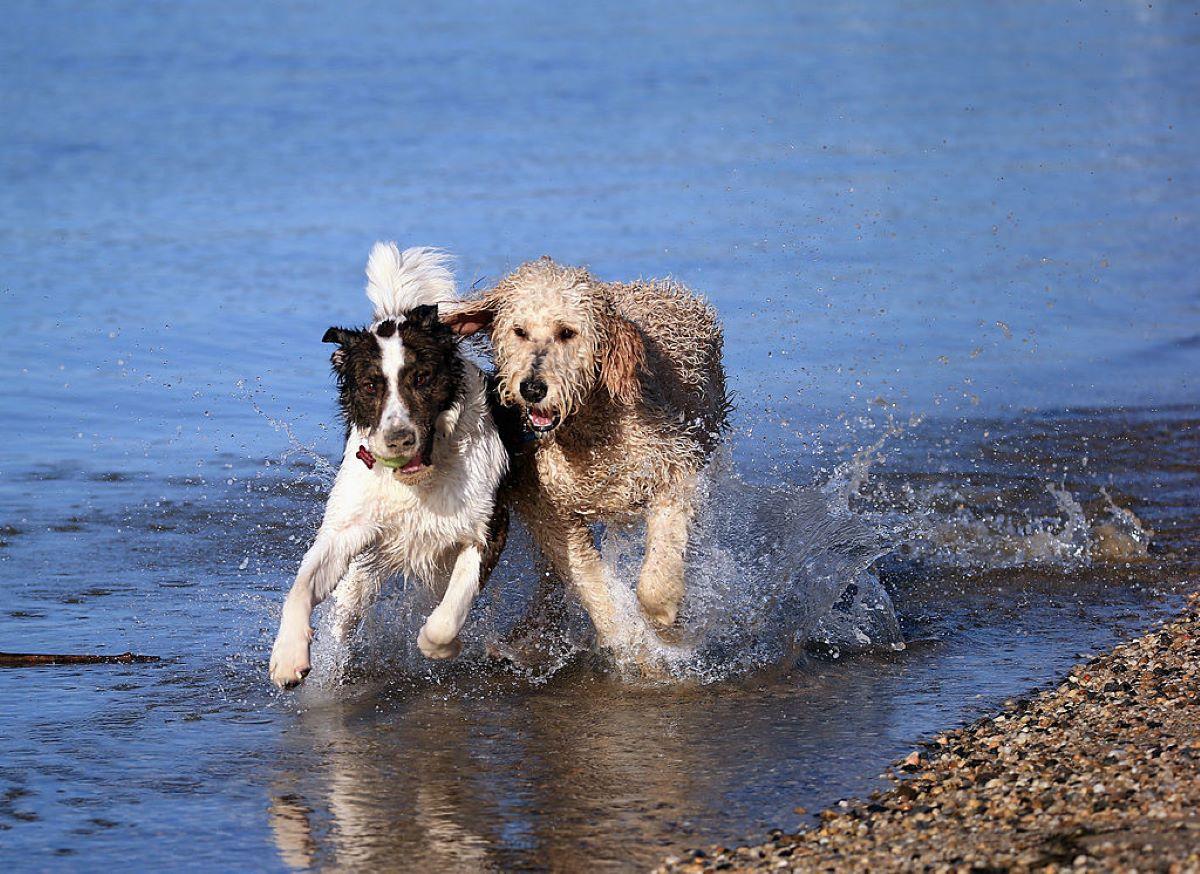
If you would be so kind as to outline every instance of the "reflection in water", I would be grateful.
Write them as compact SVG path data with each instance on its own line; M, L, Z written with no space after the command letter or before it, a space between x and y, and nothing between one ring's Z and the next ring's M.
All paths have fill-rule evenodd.
M312 833L311 809L306 806L298 796L284 793L273 797L268 809L268 816L280 858L289 868L303 869L313 867L315 860L317 845Z
M959 700L1008 694L1045 681L1092 641L1105 641L1122 623L1120 605L1094 606L1087 617L1059 609L1081 594L1062 591L1023 606L994 629L979 628L963 639L917 645L905 651L807 659L798 667L710 685L637 687L581 664L561 672L544 686L532 688L495 674L466 673L445 684L400 695L370 689L361 703L312 702L286 729L287 767L272 777L271 825L281 861L329 867L393 868L411 864L425 870L553 870L647 867L667 853L709 841L755 836L772 826L796 824L795 804L814 806L870 789L881 764L902 754L914 738L957 717ZM982 594L977 609L999 612Z
M575 676L558 692L489 694L486 680L470 689L425 691L406 699L390 701L382 714L372 705L329 704L304 711L288 734L288 746L317 751L302 773L276 775L270 811L271 826L281 859L290 866L394 867L401 861L430 870L478 870L535 864L564 871L590 852L613 859L618 835L648 846L663 843L661 820L664 811L687 817L705 802L692 783L698 771L688 754L696 739L681 734L657 693L632 706L627 693L612 688L598 695L580 695L577 684L603 686L601 679Z
M393 865L400 859L423 863L433 870L486 868L488 840L469 826L474 820L464 815L483 786L475 787L469 778L470 739L462 733L462 717L451 704L437 721L383 725L362 724L365 714L335 706L303 715L288 741L310 745L323 767L306 777L318 777L320 801L328 816L323 864L375 868ZM314 817L300 794L285 792L274 799L272 822L277 843L284 859L303 859L309 866L315 862ZM387 750L402 751L401 755L387 756Z

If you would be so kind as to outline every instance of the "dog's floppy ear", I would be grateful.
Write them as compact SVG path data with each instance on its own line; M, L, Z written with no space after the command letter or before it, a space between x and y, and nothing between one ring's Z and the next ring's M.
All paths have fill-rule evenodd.
M495 305L493 301L485 297L477 300L463 302L452 309L440 314L441 322L446 325L455 333L461 336L469 336L481 331L490 332L495 315Z
M615 314L609 323L607 332L607 343L601 362L601 380L611 396L618 401L631 404L637 401L641 395L639 373L645 362L645 349L642 337L637 327L629 320Z
M362 332L335 326L327 329L322 338L322 343L336 343L340 347L331 354L331 363L336 370L340 371L344 368L347 358L347 345L359 336Z

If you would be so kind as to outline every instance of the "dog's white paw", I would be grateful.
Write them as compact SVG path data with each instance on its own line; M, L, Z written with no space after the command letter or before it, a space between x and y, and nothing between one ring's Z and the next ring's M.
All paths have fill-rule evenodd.
M452 623L445 621L436 611L429 618L419 632L417 641L419 649L428 659L446 659L456 657L460 652L462 647Z
M299 685L311 670L309 650L310 646L309 635L286 634L282 632L277 638L273 647L270 662L270 678L275 685L282 689L289 689Z

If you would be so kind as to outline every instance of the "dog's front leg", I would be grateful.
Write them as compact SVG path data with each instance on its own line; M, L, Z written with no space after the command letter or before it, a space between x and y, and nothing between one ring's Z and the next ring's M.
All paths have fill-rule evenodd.
M469 544L462 549L456 559L443 599L430 615L418 634L418 646L425 656L432 659L442 659L456 657L462 648L458 637L480 586L483 552L477 544Z
M616 641L616 608L605 577L602 559L595 546L592 531L585 519L577 516L550 520L543 518L532 519L529 528L542 551L561 578L570 581L595 627L599 644L610 648Z
M372 528L362 523L336 526L324 525L303 560L294 583L285 601L279 630L272 651L270 662L270 678L280 688L290 688L299 684L310 671L309 651L312 634L310 623L312 610L327 597L347 570L350 563L372 540Z
M694 488L689 486L674 489L669 498L655 502L647 513L646 550L637 588L638 599L647 616L658 626L665 628L674 624L685 589L684 578L684 560L692 515L692 500Z

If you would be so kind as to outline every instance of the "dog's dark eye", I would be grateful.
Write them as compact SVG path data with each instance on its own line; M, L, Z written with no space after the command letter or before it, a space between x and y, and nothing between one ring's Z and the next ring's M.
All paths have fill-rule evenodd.
M558 333L558 339L563 342L569 341L570 340L577 336L577 331L568 327L563 327Z
M523 339L527 339L528 335L526 331L521 327L513 327L513 332L518 338Z
M368 380L363 383L362 388L363 393L367 395L373 395L379 392L382 387L381 383L377 380Z
M424 372L418 372L414 374L413 381L413 385L418 388L422 387L428 383L430 377L428 373Z

